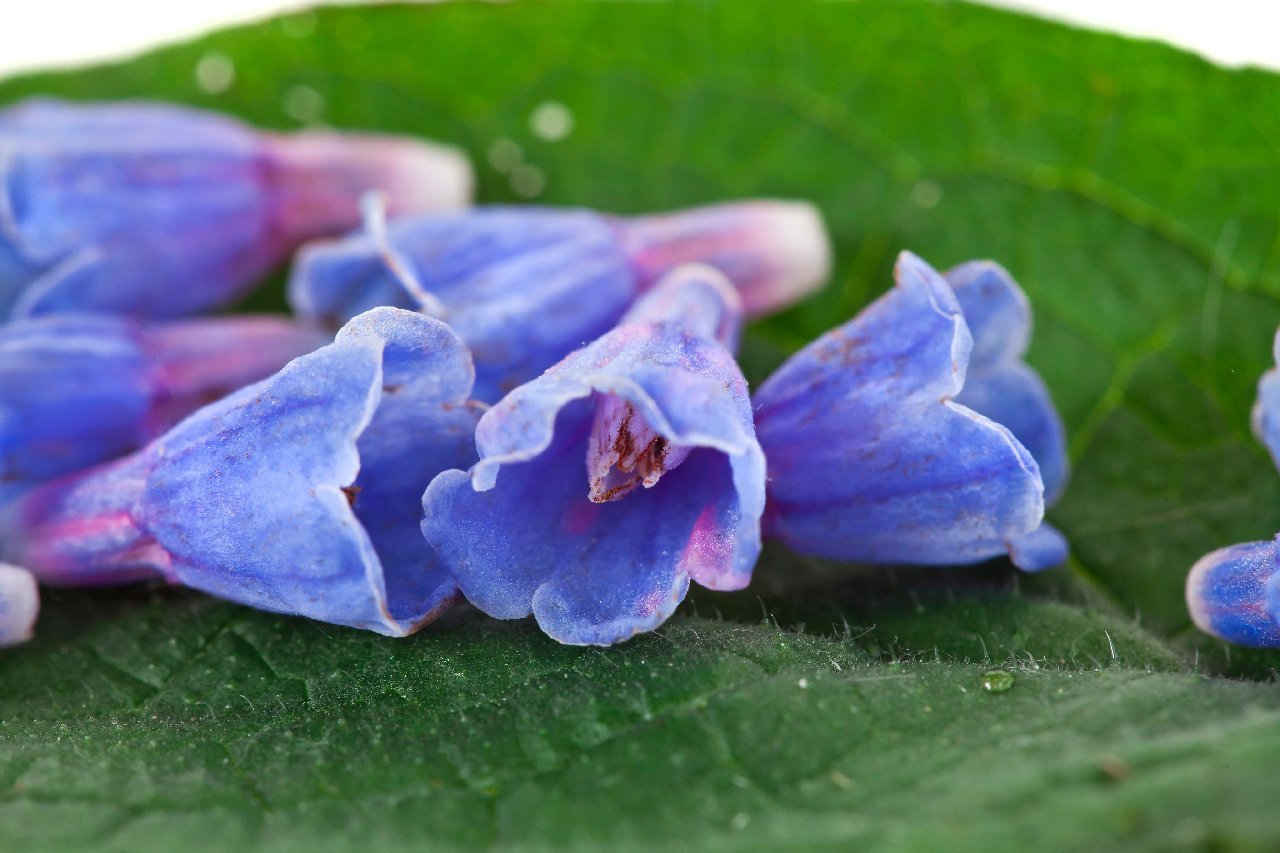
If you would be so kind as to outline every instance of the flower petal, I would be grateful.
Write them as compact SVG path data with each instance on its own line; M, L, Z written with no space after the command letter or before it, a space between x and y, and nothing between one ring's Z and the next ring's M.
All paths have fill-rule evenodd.
M955 400L1007 427L1038 463L1045 487L1046 503L1051 505L1060 495L1066 484L1068 466L1064 427L1041 376L1022 361L1030 341L1032 319L1030 305L1018 285L1002 267L991 261L972 261L948 271L944 276L953 288L974 341L965 386Z
M16 243L16 235L7 233L4 220L3 195L0 191L0 319L10 317L14 304L21 295L21 283L31 281L40 275L42 267L29 261L24 257Z
M562 643L608 645L663 624L686 593L695 554L686 566L683 556L708 499L714 506L716 488L732 490L722 457L708 450L697 451L658 488L639 491L616 503L593 503L587 499L581 454L590 424L590 406L582 399L558 418L553 443L527 463L504 465L500 480L492 489L478 493L465 472L453 471L437 476L424 496L424 530L470 602L495 618L519 618L533 613L544 631Z
M797 551L837 558L887 563L952 564L980 561L1003 553L1039 526L1043 513L1043 488L1036 462L1006 428L952 400L964 386L972 341L960 307L946 281L916 256L903 252L897 264L897 287L849 322L818 339L784 364L755 394L757 431L769 462L770 482L766 529Z
M21 644L31 639L39 609L39 594L35 578L30 572L16 566L0 563L0 648Z
M104 315L59 315L14 322L0 328L0 481L33 482L109 460L141 446L197 408L280 369L290 359L324 345L327 337L317 330L282 318L245 316L150 324Z
M353 320L344 329L346 336L364 335L388 341L383 353L382 399L374 418L357 441L362 465L350 496L356 515L368 534L381 563L390 614L400 624L413 627L424 624L455 597L457 590L420 534L421 493L438 473L475 460L475 427L485 408L469 399L474 373L470 356L451 331L438 322L424 328L407 321L401 311L369 311L363 324Z
M953 290L973 339L969 368L970 372L1022 358L1029 347L1032 319L1030 305L1024 293L1004 268L992 261L969 261L948 270L943 276Z
M442 324L408 312L381 308L348 323L332 346L296 361L263 387L251 385L226 405L194 416L160 441L140 513L159 543L176 556L172 574L187 585L266 609L284 609L327 621L396 634L410 633L452 599L453 589L431 554L414 531L418 496L436 472L471 457L469 432L478 413L464 404L471 376L464 347ZM202 507L221 506L224 516L201 518ZM249 596L245 594L245 575L254 575ZM271 459L261 459L262 447L270 447Z
M1277 575L1277 548L1274 540L1237 544L1215 551L1201 558L1192 568L1186 581L1186 601L1193 621L1202 631L1232 643L1257 647L1280 648L1280 621L1276 618L1280 609L1275 606L1273 586Z
M488 207L459 215L409 218L388 223L385 242L403 259L414 286L409 287L386 260L386 247L370 234L315 244L301 251L289 282L289 302L299 314L338 322L377 304L423 309L422 292L431 295L430 314L444 306L444 318L471 348L477 369L476 400L495 400L519 384L530 379L583 343L609 330L639 292L612 229L604 219L590 212Z
M1035 572L1061 565L1066 562L1069 556L1069 546L1061 532L1047 522L1043 522L1033 531L1008 543L1009 557L1016 567L1027 572Z
M691 335L717 341L728 351L736 351L743 322L744 308L741 297L724 274L706 264L690 263L677 268L639 298L622 318L620 325L669 323L678 325Z
M70 316L13 323L0 328L0 480L11 482L41 480L114 458L146 443L145 429L152 399L151 373L133 323L115 318Z
M1255 435L1267 448L1276 464L1280 467L1280 367L1273 367L1264 373L1258 384L1257 398L1252 411L1252 424ZM1280 329L1273 342L1273 361L1280 366Z

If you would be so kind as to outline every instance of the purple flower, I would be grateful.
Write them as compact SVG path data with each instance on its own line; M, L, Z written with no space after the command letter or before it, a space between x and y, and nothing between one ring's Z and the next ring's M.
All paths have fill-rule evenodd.
M1194 622L1202 631L1232 643L1256 647L1280 648L1280 567L1277 563L1277 544L1272 540L1233 545L1213 552L1201 558L1192 568L1186 582L1186 601Z
M1276 539L1232 545L1204 556L1192 567L1186 582L1186 602L1194 622L1202 631L1232 643L1256 647L1280 648L1280 575ZM1252 423L1255 434L1268 449L1276 463L1280 466L1280 368L1271 368L1259 381L1257 397L1252 413ZM1274 359L1280 364L1280 332L1273 343Z
M309 246L301 252L289 283L290 301L296 312L335 324L378 304L414 309L447 321L471 348L477 368L476 398L492 402L614 326L639 294L680 263L706 261L723 270L737 287L750 314L766 313L794 302L822 283L828 274L830 250L821 219L812 205L762 201L722 205L651 217L612 217L585 210L492 207L456 214L403 218L385 225L374 210L365 234Z
M952 273L962 297L924 261L905 251L896 264L897 287L844 325L824 335L791 358L755 393L756 427L769 464L769 500L764 529L798 552L865 562L952 565L982 561L1008 552L1019 567L1033 571L1064 561L1067 548L1059 533L1042 523L1045 489L1037 461L1009 428L960 403L968 392L978 407L1019 424L1045 450L1061 481L1065 466L1057 417L1039 379L1017 360L1025 347L1028 317L1017 286L994 265L968 265ZM965 320L974 315L976 341ZM965 381L971 365L975 384Z
M1041 377L1022 360L1030 343L1032 324L1030 305L1025 295L1005 269L992 261L971 261L946 272L944 276L953 289L973 341L963 387L954 400L1007 428L1036 460L1044 485L1046 506L1054 504L1066 485L1068 469L1064 427Z
M358 225L358 200L366 190L382 188L394 210L409 212L459 206L468 200L471 178L467 161L456 151L399 138L317 132L284 135L260 132L224 116L176 106L141 103L78 104L35 99L0 112L0 318L86 311L168 318L231 302L304 241Z
M1267 448L1277 465L1280 466L1280 367L1274 367L1264 373L1258 384L1257 398L1252 411L1252 424L1255 435ZM1273 341L1273 358L1280 366L1280 330Z
M277 374L202 408L135 455L34 488L0 514L0 550L6 560L27 567L46 583L102 584L157 577L259 608L397 635L411 633L451 603L457 591L418 531L421 493L437 472L474 461L473 432L480 408L468 402L473 373L466 347L444 324L411 312L388 308L363 313L345 326L332 344L295 360Z
M142 446L199 407L280 369L287 361L324 345L329 337L310 326L280 318L248 316L149 323L104 315L58 315L14 322L0 328L0 482L34 482L103 462Z
M691 579L714 589L740 589L748 583L760 546L759 521L764 502L764 460L754 434L746 384L726 345L736 336L741 310L737 295L714 269L690 266L674 272L638 302L617 327L503 398L479 420L476 437L481 460L469 471L444 471L423 495L423 531L467 598L484 612L505 620L533 614L544 631L563 643L609 645L663 624L683 597Z
M31 639L39 608L38 588L34 576L24 569L0 562L0 648L16 645Z

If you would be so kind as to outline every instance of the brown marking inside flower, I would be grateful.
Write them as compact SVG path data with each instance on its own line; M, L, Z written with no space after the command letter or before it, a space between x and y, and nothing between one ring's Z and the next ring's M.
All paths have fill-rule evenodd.
M646 487L654 485L666 471L665 462L669 445L664 437L645 428L638 436L632 429L633 420L636 415L634 407L627 403L611 447L615 460L607 470L592 480L588 498L595 503L609 502L621 498L642 484ZM619 483L616 474L632 474ZM653 434L644 444L640 444L649 434Z

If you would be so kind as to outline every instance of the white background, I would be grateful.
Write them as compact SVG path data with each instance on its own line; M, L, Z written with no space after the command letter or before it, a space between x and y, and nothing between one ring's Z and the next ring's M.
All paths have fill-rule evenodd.
M0 0L0 76L19 70L67 66L101 59L123 57L162 43L188 38L207 30L313 4L294 0ZM1253 64L1280 70L1280 0L995 0L992 5L1006 6L1101 29L1166 40L1228 65Z

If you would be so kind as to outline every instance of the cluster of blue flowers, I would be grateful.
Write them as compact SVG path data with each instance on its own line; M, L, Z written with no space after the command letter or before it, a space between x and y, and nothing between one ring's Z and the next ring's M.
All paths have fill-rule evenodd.
M414 632L461 597L497 619L529 617L561 643L610 645L663 623L693 581L726 591L747 586L765 536L803 553L863 562L957 565L1005 555L1030 572L1065 560L1066 542L1042 518L1067 476L1063 429L1042 381L1023 361L1032 323L1025 295L999 265L975 261L941 274L910 252L898 257L895 286L864 311L795 354L751 395L733 355L743 321L790 305L825 283L832 253L820 217L810 204L755 200L636 218L539 207L466 208L471 180L466 159L451 150L406 140L328 133L264 134L221 116L161 105L74 105L40 100L0 114L0 493L0 643L28 637L37 607L35 582L89 586L160 578L254 607L400 636ZM228 304L296 250L287 292L295 316L177 318Z

